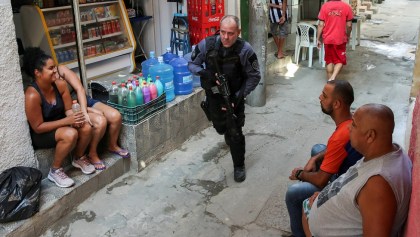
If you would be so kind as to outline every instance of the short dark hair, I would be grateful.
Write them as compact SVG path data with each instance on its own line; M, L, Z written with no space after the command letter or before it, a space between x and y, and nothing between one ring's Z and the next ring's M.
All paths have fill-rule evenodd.
M26 74L27 74L33 78L35 78L35 72L34 74L35 69L42 71L43 67L47 64L46 63L47 60L52 58L52 57L48 55L42 50L38 47L30 47L25 50L25 53L23 59L23 68Z
M354 101L354 93L353 88L349 82L345 80L332 80L327 82L329 84L334 85L334 90L333 92L334 96L341 98L344 103L350 107L351 105Z

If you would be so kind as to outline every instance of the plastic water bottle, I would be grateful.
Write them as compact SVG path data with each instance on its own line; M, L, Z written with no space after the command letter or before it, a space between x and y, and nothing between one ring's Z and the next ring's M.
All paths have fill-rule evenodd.
M157 89L158 95L158 97L162 95L164 91L164 87L161 81L160 80L160 76L156 76L155 83Z
M81 111L81 107L77 100L73 100L72 103L72 109L73 113L77 113Z
M109 101L112 103L117 104L118 102L118 86L116 85L116 81L113 81L111 87L109 91Z
M118 104L123 106L127 106L128 105L127 101L127 97L128 91L126 87L125 83L122 83L120 89L119 87L118 98Z
M175 96L174 90L173 75L173 67L170 65L164 63L163 61L163 57L159 56L161 57L158 57L159 64L155 65L150 68L150 73L152 78L156 78L156 76L160 76L161 81L164 87L164 89L166 93L166 102L170 102L170 101L174 100Z
M148 104L146 103L150 102L151 98L149 87L147 86L147 82L145 81L143 81L142 89L144 104Z
M171 47L167 47L166 50L166 54L165 52L162 56L164 61L164 63L169 64L169 62L173 59L178 57L177 55L172 53L171 51Z
M134 108L136 105L136 96L131 85L129 85L129 87L127 97L127 106L130 108Z
M193 85L194 89L195 87L199 87L201 86L200 77L199 75L192 74ZM185 58L188 62L191 61L191 55L192 53L195 49L196 45L193 45L192 48L192 52L188 53L184 56L184 60Z
M150 82L149 87L151 98L151 100L153 100L157 98L158 96L157 88L155 84L156 83Z
M174 82L174 91L176 95L184 95L192 93L193 89L192 77L190 72L188 69L188 61L183 58L183 52L179 50L178 55L180 57L173 59L170 63L170 65L173 66Z
M150 51L149 58L141 63L143 76L147 77L148 73L149 75L149 70L151 66L158 64L158 60L155 57L155 53L154 51Z
M140 85L139 86L139 82L140 81L136 80L136 86L135 90L136 100L136 105L140 105L144 104L142 89Z

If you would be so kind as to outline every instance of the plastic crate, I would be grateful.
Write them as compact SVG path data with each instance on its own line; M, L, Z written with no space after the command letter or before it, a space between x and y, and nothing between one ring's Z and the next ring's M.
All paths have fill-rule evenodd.
M164 108L166 105L166 93L163 93L162 95L146 104L135 106L137 107L131 108L124 106L107 101L107 104L116 109L121 113L122 117L122 122L127 125L135 125L139 123L143 120L151 115L157 111Z
M190 26L190 33L189 31L190 36L190 40L192 45L196 45L197 44L203 39L207 37L215 34L220 28L220 24L217 22L215 23L213 23L203 24L197 27L198 26Z
M187 6L188 18L190 26L194 24L198 26L202 24L206 24L215 22L219 22L224 15L224 0L188 0Z

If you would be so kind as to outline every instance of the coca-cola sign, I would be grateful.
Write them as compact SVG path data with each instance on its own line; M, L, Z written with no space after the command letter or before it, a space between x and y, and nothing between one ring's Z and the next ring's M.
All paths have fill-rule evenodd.
M194 21L198 21L198 17L192 17L193 22Z
M209 17L208 22L219 22L219 17L213 17L215 18L210 18Z

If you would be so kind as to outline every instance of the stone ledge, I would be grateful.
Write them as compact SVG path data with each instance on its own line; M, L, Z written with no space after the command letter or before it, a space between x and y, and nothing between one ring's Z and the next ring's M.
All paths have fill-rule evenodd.
M98 171L90 175L85 175L78 169L68 166L66 168L66 172L75 182L75 186L68 188L60 188L46 178L42 179L40 202L40 211L29 219L13 222L0 224L0 236L17 237L26 237L39 236L53 223L65 215L91 195L111 182L129 170L130 164L130 159L123 159L116 155L107 153L102 156L107 168L102 171Z

